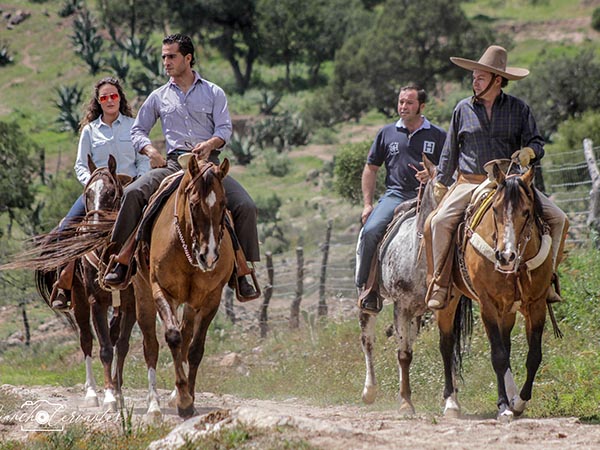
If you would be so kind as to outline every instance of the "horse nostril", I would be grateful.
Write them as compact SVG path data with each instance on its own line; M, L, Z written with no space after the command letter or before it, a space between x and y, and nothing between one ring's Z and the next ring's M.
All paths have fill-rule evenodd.
M513 252L511 252L509 260L509 262L513 262L515 260L516 256L517 255Z
M496 250L495 255L495 257L497 261L502 262L502 256L500 252L501 251Z

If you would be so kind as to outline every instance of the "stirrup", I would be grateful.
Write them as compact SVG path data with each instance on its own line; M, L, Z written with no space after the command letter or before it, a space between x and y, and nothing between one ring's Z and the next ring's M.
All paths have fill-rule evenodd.
M127 265L127 271L123 280L121 283L113 285L114 284L106 284L105 279L106 275L112 272L118 263L118 261L116 261L117 255L112 255L109 257L109 261L104 272L98 278L100 287L104 290L109 292L113 290L123 290L127 288L131 282L133 272L134 260L132 260L131 264Z
M256 299L261 296L261 292L255 272L254 268L252 268L249 274L251 276L252 284L255 290L255 294L249 297L245 297L241 296L239 286L238 275L234 272L233 276L234 280L235 290L237 300L241 302L247 302Z

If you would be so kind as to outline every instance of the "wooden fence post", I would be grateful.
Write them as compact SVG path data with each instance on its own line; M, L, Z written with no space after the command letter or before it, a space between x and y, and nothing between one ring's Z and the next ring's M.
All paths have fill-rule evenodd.
M329 248L330 244L332 227L332 220L329 220L327 226L326 237L325 242L322 247L323 255L320 274L319 292L318 317L327 316L328 308L325 297L326 279L326 273L328 261Z
M304 268L303 247L296 247L297 265L297 275L296 294L295 298L292 303L291 308L291 312L289 322L290 328L299 328L299 320L300 304L302 299L303 291L303 280Z
M261 338L265 338L267 334L268 330L268 316L267 311L272 294L274 281L274 270L273 265L272 252L268 251L265 253L266 259L267 270L268 278L268 283L264 288L263 301L259 313L259 325Z
M224 289L225 291L225 308L226 316L231 320L232 324L235 324L236 320L233 303L234 295L234 291L227 284Z
M592 140L587 138L583 140L584 153L592 184L590 195L590 208L588 213L587 224L591 229L595 231L595 236L594 236L596 247L600 247L600 240L598 236L600 232L600 174L598 170L594 153Z

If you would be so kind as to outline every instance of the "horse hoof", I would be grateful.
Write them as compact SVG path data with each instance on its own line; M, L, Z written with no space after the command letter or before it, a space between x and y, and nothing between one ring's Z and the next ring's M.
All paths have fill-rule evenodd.
M179 416L180 417L184 419L188 419L192 417L197 414L193 404L186 408L177 407L177 412Z
M99 405L99 401L97 396L86 396L84 400L84 406L87 407L98 407Z
M103 408L104 406L104 411L115 412L117 411L117 402L116 400L114 401L104 403Z
M177 391L175 390L173 390L169 396L167 403L168 406L172 408L176 408L177 404Z
M365 404L371 404L375 401L377 394L377 390L376 386L371 386L367 387L365 386L362 393L362 399Z
M460 406L457 401L453 396L451 396L446 399L446 402L444 410L444 417L451 418L459 418L460 416Z
M513 397L510 402L510 410L514 413L515 417L518 417L522 415L526 408L528 401L526 401L522 400L520 396L518 395L514 397Z
M505 424L511 423L514 417L514 416L513 412L509 410L505 410L505 411L499 413L497 417L497 419L500 423Z
M400 404L399 411L400 415L404 416L406 417L415 415L415 411L414 406L410 403L406 401L404 401Z
M148 410L146 414L145 419L146 423L151 424L157 424L161 422L162 418L162 414L160 410L161 409L155 409L151 410Z

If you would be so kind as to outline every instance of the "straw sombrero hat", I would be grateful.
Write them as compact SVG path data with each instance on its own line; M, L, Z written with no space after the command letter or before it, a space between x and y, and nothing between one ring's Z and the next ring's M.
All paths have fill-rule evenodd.
M529 75L529 70L523 68L513 67L507 67L507 52L502 46L492 45L486 49L484 53L478 61L471 60L457 57L450 57L450 59L455 65L468 70L481 70L493 73L501 76L509 80L519 80Z

